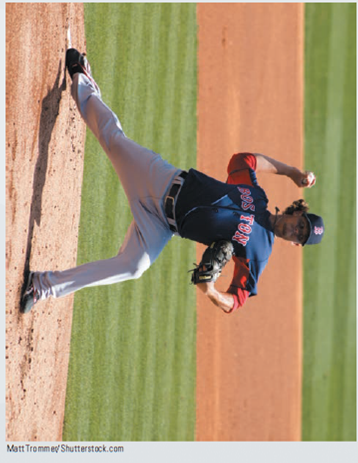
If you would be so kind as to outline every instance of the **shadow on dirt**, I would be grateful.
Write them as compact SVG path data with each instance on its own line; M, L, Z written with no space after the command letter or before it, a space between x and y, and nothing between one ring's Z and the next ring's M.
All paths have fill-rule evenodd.
M23 275L23 284L21 294L22 294L27 283L28 276L30 269L30 261L34 228L35 222L39 227L41 223L42 197L46 179L49 153L49 147L53 130L58 116L62 92L66 91L66 71L62 82L60 85L60 80L62 65L62 61L60 60L56 79L52 89L48 91L47 95L43 98L41 112L39 128L39 134L38 149L39 153L34 172L33 181L33 192L31 202L31 206L28 230L28 236L27 240L25 264Z

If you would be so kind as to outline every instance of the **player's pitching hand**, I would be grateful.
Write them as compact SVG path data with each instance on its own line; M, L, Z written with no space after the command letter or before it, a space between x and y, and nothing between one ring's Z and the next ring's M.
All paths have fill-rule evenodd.
M301 171L297 169L295 169L291 177L294 182L298 187L303 188L310 188L315 185L316 181L316 178L314 173L310 171Z
M313 172L309 171L305 171L303 174L304 176L302 180L301 181L303 187L305 187L310 188L314 186L316 182L316 178Z

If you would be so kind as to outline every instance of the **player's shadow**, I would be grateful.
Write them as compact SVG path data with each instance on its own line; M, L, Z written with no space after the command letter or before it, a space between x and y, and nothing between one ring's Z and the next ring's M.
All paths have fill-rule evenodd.
M28 276L30 269L30 260L35 222L39 227L41 223L42 205L42 198L47 172L49 152L49 147L53 130L58 116L62 94L66 89L66 71L62 82L60 85L60 80L62 65L62 61L60 60L56 79L52 89L49 90L46 96L42 100L38 142L38 157L34 171L33 182L33 189L29 221L25 263L23 275L24 275L24 281L21 294L26 286Z

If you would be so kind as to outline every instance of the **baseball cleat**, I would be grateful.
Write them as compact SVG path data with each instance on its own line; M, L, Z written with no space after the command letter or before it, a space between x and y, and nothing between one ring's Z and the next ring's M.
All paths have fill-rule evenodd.
M34 272L30 272L28 279L27 285L22 296L21 301L21 312L25 314L29 312L32 308L38 301L39 299L39 295L33 284L33 278Z
M82 73L86 75L90 74L90 67L85 55L81 53L77 50L73 48L69 48L66 53L66 66L70 75L72 80L75 73Z
M77 73L81 73L87 76L95 87L99 92L99 89L91 74L91 68L85 53L81 53L74 48L69 48L66 53L66 66L70 75L70 76L73 81L73 76Z

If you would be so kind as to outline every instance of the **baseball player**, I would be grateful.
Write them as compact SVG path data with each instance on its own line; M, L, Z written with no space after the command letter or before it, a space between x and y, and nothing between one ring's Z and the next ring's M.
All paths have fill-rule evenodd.
M154 262L174 234L209 246L220 240L231 243L235 265L233 279L226 293L215 289L215 279L193 278L193 282L223 311L230 313L243 306L248 297L257 294L257 283L271 253L275 237L290 241L298 246L320 243L324 233L324 225L321 217L308 213L308 205L302 200L296 201L281 214L272 214L267 208L268 200L264 191L257 183L256 172L268 172L289 177L299 187L312 187L316 180L311 172L304 172L261 154L243 153L235 154L228 164L228 176L226 184L194 169L187 172L177 168L162 159L160 155L139 145L127 137L116 115L102 100L100 90L93 78L85 55L72 48L66 52L66 66L72 80L71 92L81 116L98 140L111 162L122 184L129 202L133 218L118 254L112 258L89 263L63 271L37 271L29 273L27 284L21 300L21 311L26 314L40 301L51 296L55 298L62 297L86 287L112 284L140 277ZM195 271L196 276L204 266L200 265Z

